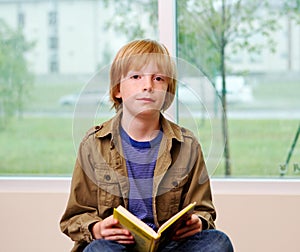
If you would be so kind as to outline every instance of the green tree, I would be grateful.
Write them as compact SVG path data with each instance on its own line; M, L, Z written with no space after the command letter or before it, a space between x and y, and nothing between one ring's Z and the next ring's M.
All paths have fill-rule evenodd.
M135 1L127 0L104 0L104 6L110 10L112 14L112 18L106 24L108 29L112 28L116 31L126 35L129 40L140 38L144 38L146 32L145 28L150 29L150 25L143 26L140 21L142 16L143 20L150 23L153 33L157 33L157 28L158 5L157 0L133 0Z
M282 10L282 15L285 15L292 20L293 20L298 24L300 24L300 0L285 0L283 3L283 8L281 8Z
M29 91L33 81L33 76L30 72L25 57L26 52L33 47L33 44L26 41L20 30L15 31L10 28L0 18L0 129L4 129L7 124L9 119L16 114L21 115L26 97L28 97Z
M222 130L224 142L225 175L231 175L231 165L228 128L226 90L226 77L229 72L227 64L231 56L243 50L247 50L250 53L258 53L267 45L271 51L275 51L275 42L272 40L271 33L277 29L278 25L277 20L279 11L266 0L204 0L198 1L188 0L184 1L177 1L182 16L179 23L179 53L180 57L185 57L200 68L213 83L217 75L222 76L222 89L220 94L223 108L222 123ZM263 40L255 40L258 36L263 37Z

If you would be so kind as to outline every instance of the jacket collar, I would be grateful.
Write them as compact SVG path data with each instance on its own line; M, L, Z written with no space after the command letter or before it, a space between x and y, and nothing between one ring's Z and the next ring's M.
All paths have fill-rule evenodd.
M122 115L122 109L120 109L116 114L116 115L109 120L103 123L100 127L100 129L95 135L97 138L101 138L106 137L110 134L112 138L115 136L119 136L119 127ZM176 124L165 118L163 114L161 114L160 119L163 131L165 136L169 139L174 139L178 141L179 142L183 142L183 133L182 135L183 130L181 127Z

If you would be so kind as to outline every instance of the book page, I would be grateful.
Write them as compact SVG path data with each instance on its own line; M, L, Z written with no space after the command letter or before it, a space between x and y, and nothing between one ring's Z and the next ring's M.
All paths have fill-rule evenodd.
M146 233L155 239L158 237L158 234L150 227L145 223L138 218L122 206L121 205L116 208L116 212L120 214L127 219L125 227L129 229L129 224L131 228L135 230L139 230L141 229ZM117 220L118 218L120 222L122 225L122 223L119 217L117 217L115 213L114 212L114 216Z
M172 231L176 231L182 223L183 222L184 222L192 215L196 202L194 202L190 204L183 209L172 217L167 221L158 229L158 233L161 233L172 225L173 226L175 226L171 228L175 230Z

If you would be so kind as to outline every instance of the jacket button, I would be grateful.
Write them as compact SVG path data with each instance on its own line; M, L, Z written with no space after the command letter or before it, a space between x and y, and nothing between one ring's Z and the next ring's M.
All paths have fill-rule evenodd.
M112 151L115 147L114 143L112 142L110 146L110 148Z
M110 181L108 180L112 180L111 179L110 175L105 175L105 180Z
M176 187L178 186L178 182L177 181L173 181L172 184L175 188Z
M98 125L96 126L95 127L96 132L97 131L102 129L103 127L103 125L99 125L101 126Z

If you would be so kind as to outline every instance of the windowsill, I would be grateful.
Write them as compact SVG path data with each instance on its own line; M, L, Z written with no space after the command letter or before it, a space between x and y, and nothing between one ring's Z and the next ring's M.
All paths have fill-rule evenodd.
M226 194L235 195L261 195L300 195L300 179L235 179L227 178L229 179L213 178L211 182L213 194L222 195ZM0 177L0 193L7 192L19 193L24 192L31 193L69 193L71 180L71 177Z
M0 192L17 192L15 193L21 192L46 193L68 193L70 188L71 177L0 177Z
M300 179L238 179L240 178L233 179L229 178L227 179L212 179L212 187L213 193L221 195L227 194L234 195L232 194L245 195L261 195L300 195Z

